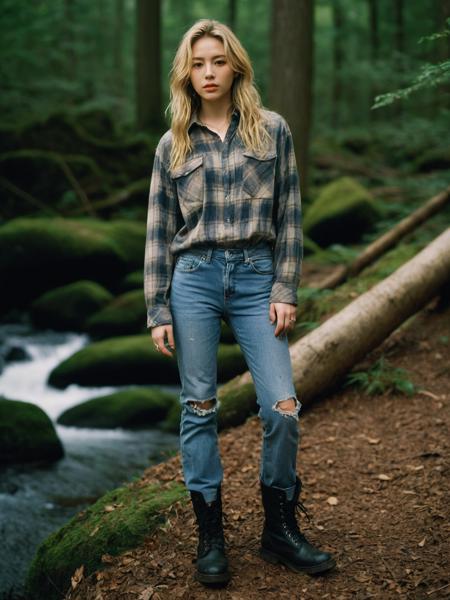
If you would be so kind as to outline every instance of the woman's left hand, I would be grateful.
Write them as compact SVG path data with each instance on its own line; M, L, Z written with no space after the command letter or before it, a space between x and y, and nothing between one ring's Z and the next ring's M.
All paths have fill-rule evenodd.
M277 322L274 334L277 336L281 334L286 334L294 328L296 319L296 305L285 303L270 303L269 316L271 323Z

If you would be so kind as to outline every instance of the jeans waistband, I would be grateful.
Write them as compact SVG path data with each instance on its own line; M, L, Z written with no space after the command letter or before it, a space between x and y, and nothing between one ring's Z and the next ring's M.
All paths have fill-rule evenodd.
M261 256L273 256L272 246L271 246L270 242L263 241L253 245L242 247L231 247L201 246L197 246L186 250L180 253L183 254L191 254L204 256L204 260L210 262L212 256L214 255L223 257L229 260L243 260L247 262L249 258L253 258Z

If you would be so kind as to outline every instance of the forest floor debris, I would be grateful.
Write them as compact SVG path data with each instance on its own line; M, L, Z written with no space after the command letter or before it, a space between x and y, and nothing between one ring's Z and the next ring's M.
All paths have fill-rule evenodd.
M405 369L418 390L410 396L392 392L370 397L354 387L346 387L302 409L300 417L301 439L298 456L298 472L304 482L301 498L312 518L312 523L302 518L300 527L313 543L334 555L338 565L333 571L317 576L301 575L263 561L258 555L263 516L259 493L258 472L261 444L261 426L257 417L250 418L245 424L220 434L220 445L224 468L223 498L225 518L225 529L232 580L225 589L207 589L193 579L197 539L191 504L179 502L169 510L167 523L139 547L116 557L103 555L104 569L84 578L79 570L66 600L207 600L300 599L305 600L390 599L439 600L450 597L450 505L450 309L437 313L432 303L395 332L357 367L360 372L384 355L393 366ZM145 471L137 486L183 479L178 456Z

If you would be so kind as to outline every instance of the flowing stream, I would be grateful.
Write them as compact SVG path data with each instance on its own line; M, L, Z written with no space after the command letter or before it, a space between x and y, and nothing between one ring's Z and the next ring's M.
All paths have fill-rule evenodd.
M63 360L87 344L90 339L85 335L47 331L36 331L25 325L0 325L0 345L7 340L8 346L19 346L27 352L31 360L7 363L0 375L0 396L33 403L41 407L53 421L65 450L65 456L51 465L38 467L30 465L0 467L0 600L20 598L26 573L39 543L73 516L106 492L140 475L145 468L164 460L178 450L178 436L155 429L141 430L77 428L57 425L55 420L64 410L87 399L116 391L127 387L102 387L88 388L72 385L65 390L52 389L46 383L50 371ZM179 393L179 386L159 386L164 390Z

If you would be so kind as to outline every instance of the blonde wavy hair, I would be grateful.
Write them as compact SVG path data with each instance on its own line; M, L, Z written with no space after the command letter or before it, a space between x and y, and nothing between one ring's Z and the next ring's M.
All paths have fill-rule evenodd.
M241 114L237 132L247 150L263 155L268 150L270 135L264 125L264 117L260 109L264 109L258 92L254 83L254 73L248 54L236 36L228 26L216 20L208 19L200 19L187 30L180 43L174 58L170 74L170 101L166 111L170 111L172 138L170 169L173 170L183 163L187 155L193 148L188 132L188 125L193 112L200 108L201 102L190 81L190 75L192 63L192 46L200 38L204 36L214 37L223 43L225 56L236 75L232 85L232 100L231 113L236 107Z

